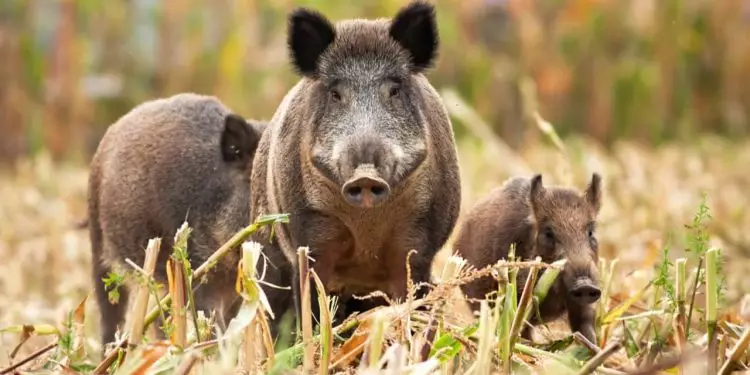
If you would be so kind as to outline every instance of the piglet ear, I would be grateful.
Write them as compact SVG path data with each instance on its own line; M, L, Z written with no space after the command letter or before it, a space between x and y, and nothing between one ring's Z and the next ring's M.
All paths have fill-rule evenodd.
M258 129L250 124L242 117L233 113L229 113L225 118L224 129L221 136L221 149L223 160L229 163L239 163L244 165L251 160L257 148L263 129Z
M295 68L298 73L304 76L317 77L319 58L335 39L335 31L333 26L329 20L317 11L303 8L298 8L293 11L288 18L287 43L290 50L291 58Z
M598 213L601 207L601 198L602 194L601 183L601 176L597 173L593 173L590 181L588 185L584 194L586 200L594 209Z
M431 67L436 59L439 42L438 34L435 16L435 10L433 5L423 1L414 1L399 11L392 21L389 32L390 36L410 53L413 72L420 72Z
M543 180L541 174L537 174L531 178L529 193L529 201L533 211L536 213L538 211L539 203L546 191L543 185Z

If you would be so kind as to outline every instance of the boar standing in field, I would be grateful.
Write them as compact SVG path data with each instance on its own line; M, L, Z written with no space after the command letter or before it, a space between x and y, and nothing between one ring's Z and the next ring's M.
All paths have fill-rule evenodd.
M579 332L595 344L594 317L594 308L592 304L600 298L598 275L598 246L595 234L596 219L601 206L601 187L600 176L594 173L585 193L563 187L543 187L541 174L530 178L514 178L491 192L474 206L458 232L454 246L459 254L476 268L482 268L507 258L511 244L516 243L516 259L532 260L538 256L547 264L565 258L567 263L562 273L539 308L541 319L545 322L559 317L566 312L571 330ZM470 299L484 299L487 294L498 290L498 283L493 277L484 277L462 286L463 293ZM520 296L528 274L528 269L520 269L518 275L518 296ZM470 307L475 312L479 310L479 301L469 301ZM527 326L522 333L525 338L531 339L531 328ZM532 311L531 324L540 324Z
M266 123L249 121L233 113L215 97L186 93L142 103L111 125L101 140L90 166L88 211L95 291L101 314L102 345L113 341L117 325L123 322L127 308L128 290L122 285L118 304L110 304L103 280L115 265L124 265L125 257L142 266L148 239L162 237L155 277L162 282L166 281L165 262L172 253L175 232L186 219L193 230L188 240L188 252L192 267L197 267L238 231L251 222L247 207L250 201L250 170L258 143ZM219 324L225 324L238 306L231 307L237 296L234 286L239 255L231 253L207 276L208 282L196 291L196 308L209 314L215 308Z
M344 20L335 25L315 10L297 9L289 17L288 43L293 64L302 78L288 93L277 110L260 142L252 176L252 214L290 213L290 223L275 228L275 237L269 242L270 227L255 233L254 240L263 243L266 253L283 253L289 261L296 311L300 312L296 250L301 246L310 247L311 264L330 294L339 294L342 315L378 304L348 298L354 294L360 296L379 290L394 298L407 297L406 253L415 248L410 264L413 282L429 282L431 261L450 235L458 215L461 195L457 154L450 120L439 96L423 74L434 62L439 44L433 5L415 1L401 10L392 20ZM272 308L278 315L290 308L290 299L272 301Z

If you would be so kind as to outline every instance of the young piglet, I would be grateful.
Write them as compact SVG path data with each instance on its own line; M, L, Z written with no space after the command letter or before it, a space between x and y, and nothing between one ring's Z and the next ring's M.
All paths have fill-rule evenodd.
M540 323L539 318L545 322L558 318L567 312L570 328L595 343L594 316L595 312L593 304L600 298L598 271L598 247L595 230L597 216L601 206L601 178L595 172L584 193L568 187L543 186L542 175L535 175L532 179L520 177L511 179L502 186L492 191L474 206L460 229L454 246L460 255L476 268L483 268L507 257L511 244L516 243L516 258L532 260L538 256L547 264L566 258L566 266L539 308L539 317L533 310L529 316L530 324L535 325ZM461 286L464 293L469 299L484 299L487 294L498 290L498 283L494 278L487 276ZM528 273L528 269L521 269L518 274L517 294L520 298ZM479 301L469 301L470 307L475 312L479 310ZM522 333L524 338L531 339L531 328L527 326Z

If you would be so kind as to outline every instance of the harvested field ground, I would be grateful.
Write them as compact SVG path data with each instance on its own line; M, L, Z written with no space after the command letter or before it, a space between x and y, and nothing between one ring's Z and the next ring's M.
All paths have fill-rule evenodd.
M672 144L653 150L630 143L618 143L608 152L582 139L566 139L567 158L552 146L527 147L519 156L531 171L544 173L546 184L572 184L582 189L595 170L604 177L605 194L598 229L601 256L608 265L612 259L618 259L604 308L613 318L656 311L633 318L630 335L625 335L625 347L607 359L605 373L618 373L643 365L667 360L677 344L671 331L674 310L668 298L675 272L674 266L667 266L661 287L650 287L627 309L617 310L617 305L639 292L651 281L660 280L660 267L665 247L669 247L669 259L687 257L687 279L691 278L700 257L684 251L692 245L690 226L699 209L704 191L710 216L704 220L707 246L722 249L721 275L725 276L726 289L721 292L718 319L717 366L721 366L743 330L737 301L750 290L750 278L745 277L750 271L750 214L746 205L750 186L750 144L733 144L710 137L695 144ZM0 307L0 329L21 324L50 324L62 330L68 315L91 290L88 231L73 228L85 215L85 205L87 172L85 166L54 166L42 157L19 165L17 173L3 172L0 176ZM463 184L463 213L480 197L512 175L511 170L497 155L498 150L465 140L459 146ZM592 356L580 345L564 343L557 350L543 346L546 341L568 337L567 325L557 323L538 331L535 344L516 351L515 360L545 373L573 372ZM54 336L33 336L9 359L21 336L18 332L0 333L0 370L25 357L54 340ZM98 311L92 294L85 303L84 332L84 348L90 355L68 363L72 367L99 363ZM704 311L706 296L700 287L695 297L695 309L688 347L706 348ZM501 363L490 357L481 357L482 343L472 348L463 347L454 357L467 360L450 372L465 373L473 363ZM443 320L465 327L473 321L456 289L451 293L455 299ZM693 355L683 371L687 374L703 374L707 356ZM24 367L40 368L52 354L57 361L64 357L62 352L53 350ZM435 262L434 273L439 278L450 253L449 245ZM578 357L580 361L565 370L562 358ZM648 349L658 341L665 344L661 350L655 349L649 358ZM655 289L667 302L662 304L653 301ZM667 332L665 339L656 340L654 332ZM620 333L609 331L608 342ZM335 341L334 357L342 345ZM607 327L621 327L624 323L614 322ZM498 349L487 352L497 358ZM48 362L48 369L55 371L54 363ZM688 297L694 285L688 284ZM603 326L597 330L601 339ZM407 364L415 363L410 355Z

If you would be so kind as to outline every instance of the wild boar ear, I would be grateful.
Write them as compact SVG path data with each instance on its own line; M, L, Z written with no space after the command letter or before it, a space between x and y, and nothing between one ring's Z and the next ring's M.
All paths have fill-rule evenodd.
M585 191L584 196L586 200L594 209L598 213L601 207L601 198L602 194L601 189L601 176L597 173L593 173L590 182Z
M413 72L420 72L431 67L436 58L439 42L438 33L435 16L435 10L433 5L423 1L414 1L399 11L392 21L389 32L390 36L411 54Z
M253 126L242 117L236 114L230 113L225 117L224 128L221 137L221 149L223 160L230 163L238 163L243 164L249 161L256 151L263 130Z
M529 193L529 197L528 197L534 216L538 211L539 203L546 190L543 185L543 180L541 174L537 174L532 177L530 184Z
M329 20L317 11L303 8L296 8L290 15L288 19L288 28L287 43L291 54L291 58L297 72L302 75L312 77L317 76L319 59L322 53L328 48L335 38L335 31L333 26Z

